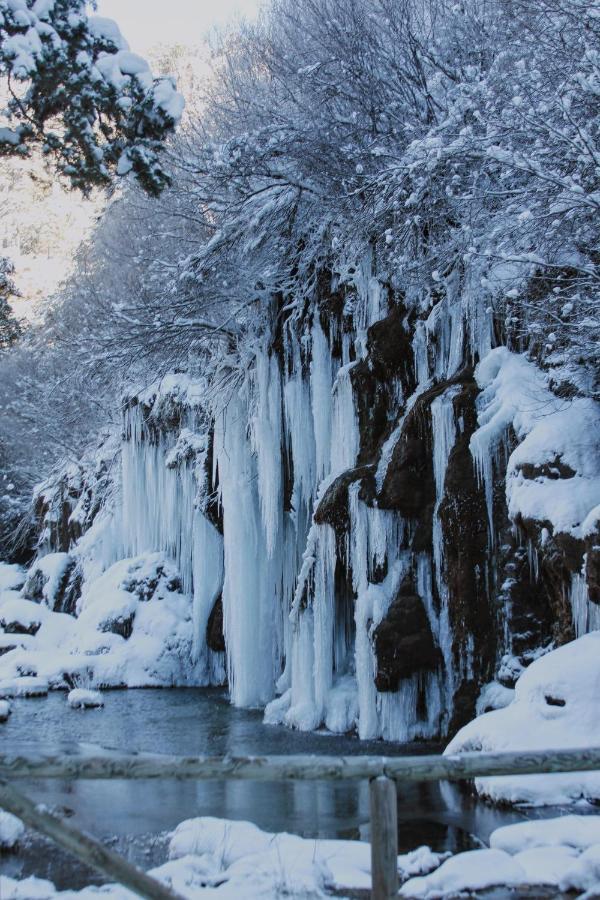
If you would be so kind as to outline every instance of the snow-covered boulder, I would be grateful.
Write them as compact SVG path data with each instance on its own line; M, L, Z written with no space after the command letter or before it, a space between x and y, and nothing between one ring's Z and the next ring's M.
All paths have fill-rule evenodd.
M47 613L45 609L36 603L12 594L0 606L0 627L8 634L23 634L36 635Z
M29 635L21 634L20 635L0 633L0 657L16 649L26 649L31 646L34 640L33 636Z
M446 754L474 751L490 752L507 751L526 751L600 746L600 632L592 632L539 658L526 669L517 682L514 701L504 708L485 713L462 728L445 749ZM572 803L582 799L595 800L600 799L600 772L580 772L562 774L490 777L475 779L475 786L479 793L495 801L539 805Z
M0 850L12 850L24 834L25 828L20 819L10 813L0 810ZM4 896L0 889L0 897Z
M74 709L84 709L99 708L104 706L104 700L100 692L83 689L74 689L69 692L67 700L70 707Z
M11 710L10 703L6 700L0 700L0 722L5 722L8 720Z
M0 681L14 696L12 685L24 676L41 678L52 689L170 686L202 684L201 667L194 652L194 625L191 595L181 593L181 578L171 561L163 553L152 553L119 561L98 577L91 577L83 589L78 617L52 611L45 606L12 594L4 602L0 601L0 617L7 609L11 620L19 620L21 629L31 624L36 625L35 634L0 635Z
M412 878L403 885L400 891L402 897L432 899L500 886L514 887L525 883L526 877L524 869L508 854L502 851L490 849L469 851L453 857L442 864L439 868L429 875Z
M29 570L22 594L27 598L43 604L52 610L61 611L65 593L71 573L75 565L75 561L66 551L48 554L36 560Z

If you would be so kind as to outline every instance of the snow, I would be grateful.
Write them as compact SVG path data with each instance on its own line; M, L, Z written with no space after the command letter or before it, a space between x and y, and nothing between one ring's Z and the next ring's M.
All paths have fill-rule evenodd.
M74 709L80 709L99 708L104 706L104 700L100 692L83 689L74 689L69 692L67 699L68 705Z
M525 883L526 878L524 868L510 856L502 851L491 849L469 851L458 855L444 862L436 871L423 877L412 878L403 885L399 896L411 898L425 898L431 900L463 891L476 891L500 885L513 886Z
M557 848L563 846L580 852L596 844L600 844L600 816L584 816L571 814L552 819L525 821L496 829L490 837L490 847L514 854L544 847Z
M183 821L170 836L167 862L148 873L169 886L182 897L259 900L282 895L307 900L371 889L371 849L368 842L303 838L289 833L269 834L250 822L201 817ZM563 890L589 890L600 883L599 816L564 816L552 819L529 820L495 830L490 837L490 847L456 854L436 853L424 845L396 858L401 888L398 896L431 900L500 886L527 889L529 897L537 886ZM55 898L89 900L96 889L59 893L50 883L31 879L20 882L5 878L0 880L2 898ZM3 832L18 839L24 831L19 821L0 812L0 842ZM114 884L102 888L102 895L117 900L129 900L128 892Z
M10 590L18 590L23 586L25 579L25 571L19 565L0 562L0 600L3 592Z
M504 708L485 713L462 728L445 749L446 754L474 751L482 752L582 748L600 745L600 632L594 631L537 659L525 670L516 683L514 700ZM475 786L479 793L495 801L533 805L555 805L573 803L583 799L594 800L600 797L600 772L543 775L511 776L475 779Z
M41 625L34 638L28 635L0 635L1 641L11 648L0 657L0 692L6 691L8 696L26 694L34 681L52 689L107 687L133 687L202 684L203 675L194 653L193 598L180 592L181 580L172 562L162 553L151 553L119 561L85 587L80 601L78 618L61 613L56 613L20 597L10 597L0 609L0 620L9 611L11 620L16 618L26 626L41 619Z
M554 531L584 537L588 527L588 517L600 502L600 461L596 451L600 441L600 404L588 398L560 399L548 388L548 376L524 355L512 353L505 347L498 347L490 352L476 367L475 377L483 392L478 399L478 428L472 436L470 445L480 478L485 486L490 530L493 531L492 488L493 466L503 445L509 426L513 427L520 442L509 458L506 476L506 493L510 517L549 523ZM572 477L561 476L557 467L559 463L573 471ZM531 477L526 467L531 467Z
M0 700L0 722L6 722L11 712L11 707L9 702L5 700Z
M43 678L32 676L23 676L10 679L0 680L0 698L25 697L41 697L47 695L49 686L48 681Z
M94 15L88 17L88 29L91 35L97 40L103 43L110 42L116 50L129 51L129 46L121 33L117 24L114 20L104 17Z
M23 823L15 816L5 811L0 810L0 850L11 850L16 845L23 835L25 831ZM0 889L0 898L5 896Z
M23 598L12 593L4 594L5 600L0 599L0 626L13 632L18 633L36 632L48 615L48 611L37 603Z
M54 608L57 595L62 585L66 574L73 563L72 557L66 551L47 554L39 558L29 571L24 590L26 595L29 589L29 585L34 579L39 578L43 581L42 592L43 601L50 609Z

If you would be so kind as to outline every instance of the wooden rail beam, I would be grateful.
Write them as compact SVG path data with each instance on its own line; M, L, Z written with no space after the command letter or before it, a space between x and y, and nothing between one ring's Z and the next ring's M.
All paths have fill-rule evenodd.
M540 752L486 753L473 752L445 756L433 755L390 757L363 756L335 757L310 755L286 756L212 757L208 756L186 757L144 753L125 753L98 748L98 753L55 751L51 752L35 751L17 754L0 752L0 778L135 779L254 780L258 781L370 779L383 775L396 780L411 781L462 780L477 777L600 770L600 748L555 750Z
M17 791L4 780L0 778L0 808L9 811L30 827L44 834L83 862L111 880L123 885L145 900L183 900L183 898L139 869L92 837L77 829L70 823L46 809L43 805L37 805L26 796Z

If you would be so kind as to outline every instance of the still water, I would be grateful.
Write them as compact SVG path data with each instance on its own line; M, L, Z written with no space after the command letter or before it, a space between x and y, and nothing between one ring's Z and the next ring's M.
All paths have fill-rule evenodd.
M72 822L106 841L144 868L164 861L169 831L186 818L205 815L251 821L267 831L289 831L308 837L339 837L369 840L369 800L366 782L312 782L282 783L158 781L37 781L20 782L20 786L38 802L43 802L71 817ZM337 755L366 754L396 755L439 752L440 746L429 744L407 746L377 741L359 741L353 736L293 732L280 726L263 725L261 712L232 708L224 691L201 689L106 691L104 710L70 710L64 693L52 693L46 698L14 701L10 721L0 726L0 741L4 753L35 747L60 748L82 743L125 750L177 754L248 755L314 753ZM425 843L435 850L469 850L486 842L493 828L523 819L525 812L494 809L449 784L427 783L400 787L398 803L400 853ZM0 856L0 873L20 878L33 874L52 880L61 888L76 887L100 880L41 838L30 834L17 855Z

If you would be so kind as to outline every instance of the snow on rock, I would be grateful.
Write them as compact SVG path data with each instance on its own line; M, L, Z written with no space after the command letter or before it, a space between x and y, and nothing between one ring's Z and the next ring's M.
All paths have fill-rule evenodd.
M526 876L523 867L508 854L501 850L488 849L470 851L460 854L448 860L432 873L423 877L412 878L403 885L399 896L411 898L425 898L431 900L466 891L481 890L497 886L514 886L526 883Z
M10 850L18 843L25 831L25 827L19 818L0 809L0 849L5 850ZM4 898L4 894L0 886L0 897Z
M493 681L483 686L476 704L476 710L478 715L492 710L504 708L510 704L514 699L515 694L514 689L508 688L496 681Z
M47 614L47 610L34 602L23 598L13 592L8 592L3 602L0 598L0 625L7 634L24 634L35 635L38 631Z
M32 877L19 881L6 876L0 876L0 897L4 900L46 900L59 896L52 883L46 880ZM131 896L122 891L121 893L112 895L115 900L130 900ZM87 890L81 894L82 900L90 896ZM65 897L71 897L74 895L69 893Z
M23 586L25 579L25 571L19 566L15 564L11 564L0 562L0 598L3 591L18 590Z
M490 838L490 847L514 854L544 847L557 847L564 846L580 852L596 844L600 844L600 816L565 815L558 818L526 821L495 829Z
M0 700L0 722L4 722L8 720L11 710L10 703L5 700Z
M62 552L48 554L37 559L28 572L23 591L24 596L29 599L41 602L51 609L55 609L68 575L74 564L72 557L68 553Z
M193 604L191 596L181 593L181 578L171 561L163 553L150 553L117 562L99 577L90 580L85 586L80 600L78 617L51 611L44 606L12 595L0 605L0 618L16 622L21 634L13 640L12 635L0 635L0 649L4 643L4 651L0 656L0 686L12 691L12 684L23 684L23 676L37 676L53 689L108 687L132 687L184 685L202 683L193 652L194 640Z
M446 754L474 751L485 752L582 748L600 745L600 632L592 632L539 658L526 669L517 681L514 701L504 708L485 713L462 728L445 749ZM547 775L507 776L475 779L476 791L494 801L543 805L572 803L582 799L595 800L600 797L600 771Z
M171 839L169 853L171 860L184 860L199 856L203 859L212 860L213 869L212 880L226 885L225 896L245 896L273 896L267 890L279 884L282 894L301 897L322 897L327 890L371 889L371 851L368 842L301 838L295 835L266 833L252 823L230 821L207 817L185 820L176 829ZM398 857L398 868L402 877L426 873L440 865L448 854L435 854L427 847L421 847L410 853ZM254 893L260 888L264 893Z
M16 678L0 681L0 698L27 697L38 697L47 695L49 687L48 681L46 679L33 676L24 676Z
M201 817L183 821L172 834L169 846L169 861L148 873L183 897L198 898L215 896L225 900L255 900L281 896L307 900L371 889L370 845L364 842L305 838L286 833L274 834L265 832L249 822ZM455 855L433 853L429 847L422 847L398 857L397 864L401 887L399 896L410 898L442 898L498 887L527 889L529 897L537 886L565 890L588 890L600 883L600 818L593 816L565 816L549 820L532 820L497 829L491 836L491 848L469 851ZM0 878L0 896L15 900L58 897L64 900L87 900L96 889L59 893L49 883L30 879L21 882ZM100 892L112 900L128 900L129 894L118 885L106 885ZM0 813L0 837L3 822Z
M70 707L74 709L80 709L99 708L104 706L104 700L100 692L83 689L74 689L69 692L67 700Z
M492 496L493 460L506 437L507 429L512 426L520 442L509 458L506 476L506 493L510 517L549 523L555 532L584 538L590 512L600 504L600 458L596 450L600 444L600 404L588 398L565 399L557 397L548 387L549 376L523 355L512 353L504 346L491 351L477 366L475 375L482 392L478 400L478 428L471 437L470 447L480 478L485 486L490 524L492 520Z

